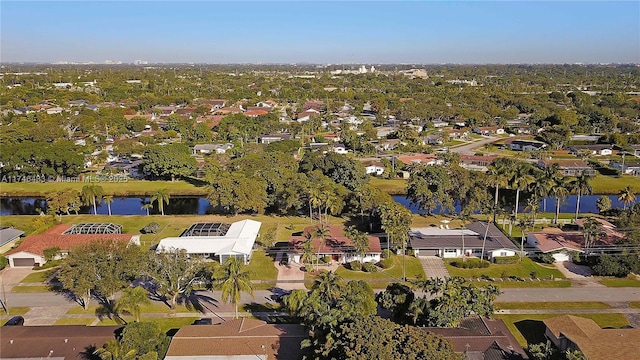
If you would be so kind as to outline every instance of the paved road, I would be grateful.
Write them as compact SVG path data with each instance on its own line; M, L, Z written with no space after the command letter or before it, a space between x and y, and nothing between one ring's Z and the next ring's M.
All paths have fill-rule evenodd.
M450 151L458 153L462 155L473 155L477 152L473 150L487 144L498 140L502 138L496 137L486 137L486 138L464 145L450 148Z
M640 301L640 288L612 288L589 287L585 288L502 288L503 294L499 296L498 301L503 302L561 302L572 301L576 302L585 301L618 302ZM23 306L30 307L63 306L75 303L63 296L51 293L6 293L7 305L11 307ZM254 291L254 297L243 293L241 299L243 303L264 303L270 301L271 291L263 290ZM221 298L219 291L210 292L206 291L198 291L197 294L203 297L210 297L216 301ZM216 307L223 307L222 303L218 303Z

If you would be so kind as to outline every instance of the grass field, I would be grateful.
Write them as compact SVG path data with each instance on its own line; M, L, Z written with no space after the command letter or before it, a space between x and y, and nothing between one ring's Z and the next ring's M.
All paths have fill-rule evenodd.
M523 258L521 262L517 264L491 264L488 268L468 269L462 269L452 266L449 261L445 261L445 264L451 276L461 276L467 278L478 278L485 275L491 278L500 278L504 276L516 276L522 278L531 278L531 273L535 271L537 278L547 278L552 277L556 279L564 277L561 272L554 267L549 267L538 264L528 258Z
M336 271L345 281L354 280L360 280L371 281L370 285L377 288L380 287L384 288L388 284L384 281L395 282L402 278L402 256L394 255L392 258L394 263L393 267L373 273L368 273L361 271L354 271L346 269L344 266L340 266ZM421 264L417 258L410 256L405 256L405 268L407 280L408 279L426 278Z
M640 287L640 280L634 279L604 279L599 282L608 287Z
M152 305L141 307L142 314L167 314L184 313L189 312L198 313L198 311L192 307L188 307L180 304L176 305L175 309L171 309L167 306L163 304L159 303L153 303ZM91 305L85 310L80 306L74 307L67 311L67 315L95 315L97 310L101 307L95 305Z
M608 309L613 307L603 302L496 302L495 305L496 310L530 309L542 310L559 309Z
M371 185L389 194L394 195L402 195L406 194L406 188L407 180L403 179L384 179L372 177L370 181Z
M45 281L50 276L57 271L57 268L51 268L53 269L49 269L42 271L35 272L28 275L23 279L19 282L22 283L41 283Z
M557 314L496 314L495 317L503 320L508 328L520 345L526 348L528 344L533 344L546 341L544 335L545 327L542 320L553 317L560 316ZM622 314L612 313L614 314L586 314L574 313L573 315L593 319L601 328L609 327L618 328L629 325L627 318Z
M131 180L124 182L95 182L94 184L101 186L104 191L104 195L121 196L138 196L151 195L161 189L167 189L171 195L205 195L208 191L203 187L199 187L185 181L154 181ZM3 183L0 192L1 196L45 196L49 193L70 188L81 191L82 187L92 183L88 182L57 182L39 183L17 182L15 183Z
M12 293L41 293L50 291L50 290L49 286L23 286L17 285L19 286L14 286L11 290Z
M248 268L252 273L251 278L252 280L275 281L277 280L278 271L274 264L273 259L265 253L263 249L258 249L253 252L250 263Z
M640 301L632 301L634 302L630 302L629 305L632 308L640 308Z
M590 184L593 190L592 193L595 194L612 194L610 195L618 194L620 190L621 190L628 186L632 188L636 194L640 193L640 181L638 181L638 178L630 175L625 175L620 177L616 177L606 176L598 174L596 177L591 180Z
M7 319L13 316L26 314L29 310L31 308L27 307L9 307L7 313L3 312L5 311L0 311L0 319Z

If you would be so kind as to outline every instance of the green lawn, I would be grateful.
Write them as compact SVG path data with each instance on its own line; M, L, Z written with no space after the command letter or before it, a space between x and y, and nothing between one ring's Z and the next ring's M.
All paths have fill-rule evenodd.
M504 275L507 276L516 276L522 278L530 278L532 272L535 272L538 278L548 278L552 276L554 279L563 278L562 273L553 266L544 266L537 263L528 258L523 258L521 262L517 264L491 264L488 268L468 269L462 269L454 267L449 263L452 261L445 261L445 264L451 276L461 276L466 278L470 278L474 277L478 278L484 275L493 278L500 278Z
M514 336L520 345L526 348L528 344L544 342L546 340L544 336L545 327L542 320L553 317L559 316L559 314L495 314L494 317L504 320L507 327ZM611 314L581 314L577 313L572 315L593 319L601 328L609 327L618 328L629 325L627 318L622 314L615 313Z
M0 311L0 318L7 318L18 315L23 315L27 313L30 309L29 307L9 307L7 313L3 312L5 311Z
M375 177L371 177L370 182L371 185L389 194L394 195L402 195L406 194L406 188L407 180L403 179L384 179Z
M590 183L593 190L592 193L595 194L609 194L614 195L620 193L618 192L628 186L632 188L636 194L640 193L640 182L636 177L629 175L625 175L620 177L616 177L606 176L598 174Z
M124 196L151 195L161 189L168 189L169 193L173 195L205 195L207 190L203 187L199 187L185 181L152 181L130 180L125 182L96 182L95 184L102 187L105 195ZM1 196L44 196L48 193L63 190L69 188L75 189L81 191L82 187L91 183L87 182L64 182L34 183L18 182L16 183L3 183L0 192Z
M175 309L171 309L167 306L163 304L159 303L154 303L150 305L142 307L142 314L169 314L180 313L193 312L197 314L198 310L191 307L187 307L184 305L176 305ZM99 306L95 305L91 305L85 310L80 306L74 307L68 310L67 314L72 315L94 315Z
M640 301L632 301L634 302L630 302L629 305L632 308L640 308Z
M277 280L278 271L274 264L274 260L269 256L265 252L263 249L258 249L253 251L248 269L252 272L251 278L252 280L275 281Z
M377 288L379 284L383 289L387 285L386 281L390 282L394 282L402 278L402 256L394 255L392 258L394 263L393 267L373 273L368 273L361 271L354 271L346 269L344 266L340 266L336 271L345 281L354 280L360 280L371 281L370 285ZM420 261L416 258L411 256L405 256L405 269L407 279L426 278Z
M479 286L485 286L489 284L492 284L500 288L564 288L571 287L571 281L567 280L541 281L525 281L498 281L494 282L484 281L478 281L472 282Z
M11 290L12 293L40 293L47 292L51 291L49 286L14 286Z
M640 287L640 280L634 279L630 279L626 278L628 279L607 279L599 280L601 281L599 282L608 287Z
M552 309L608 309L613 307L603 302L496 302L495 305L496 310L528 309L545 309L543 310Z
M23 279L19 282L22 283L41 283L45 281L50 276L57 271L57 267L52 269L48 269L44 271L40 271L32 273L28 275Z

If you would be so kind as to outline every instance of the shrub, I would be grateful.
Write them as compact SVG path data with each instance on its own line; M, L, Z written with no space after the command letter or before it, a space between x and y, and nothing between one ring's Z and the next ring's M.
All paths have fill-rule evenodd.
M274 245L275 241L276 234L277 228L276 226L271 226L266 229L262 235L258 238L260 243L266 247L270 247Z
M47 262L51 261L56 259L56 258L60 253L61 249L59 247L55 246L55 247L48 248L43 250L44 257Z
M158 223L154 222L152 222L143 227L142 232L145 234L155 234L160 229L160 225Z
M329 256L323 256L321 259L323 263L330 263L331 261L331 257Z
M543 254L543 255L539 257L539 260L544 263L549 264L553 264L555 261L555 259L552 254Z
M4 269L8 264L8 259L6 257L2 256L0 256L0 270Z
M348 263L348 268L353 271L361 271L363 266L362 267L362 263L359 261L352 261Z
M383 250L381 255L383 259L390 259L392 254L392 253L389 249L385 249Z
M489 262L485 260L475 259L467 259L466 261L458 260L451 262L451 265L455 267L466 269L482 268L486 268L489 267L490 263Z
M364 271L369 273L373 273L378 271L377 267L372 263L370 262L366 262L368 263L364 263L363 266Z
M613 256L604 254L595 260L595 264L592 268L596 275L605 276L625 277L631 273L640 273L640 257L634 254L618 256Z
M517 256L500 256L498 257L494 257L494 260L495 264L515 264L519 262L521 257Z
M383 268L384 269L388 269L392 267L393 265L394 264L392 259L391 258L387 258L380 261L379 266Z

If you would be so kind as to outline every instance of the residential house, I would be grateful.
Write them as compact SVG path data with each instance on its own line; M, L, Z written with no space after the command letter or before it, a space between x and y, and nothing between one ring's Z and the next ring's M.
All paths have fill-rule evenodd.
M0 229L0 254L3 254L11 249L21 237L25 234L24 231L19 230L12 227L6 226L2 226Z
M258 141L261 143L268 144L279 141L285 140L289 140L292 138L290 134L280 134L278 135L263 135L258 138Z
M613 251L617 250L617 244L624 238L624 234L617 232L614 225L601 219L595 219L602 224L601 234L594 234L589 244L585 244L585 235L581 230L566 231L556 228L546 228L539 231L526 234L527 241L527 245L534 248L538 252L544 254L551 254L557 262L572 261L572 253L582 253L594 251L595 249ZM584 225L584 219L579 219L575 222L579 229Z
M9 267L31 267L45 264L44 250L56 247L60 248L62 255L65 255L71 248L97 241L106 242L121 242L127 244L133 243L139 244L140 235L126 234L122 234L122 226L110 223L98 223L92 224L85 223L81 224L75 224L71 226L67 224L56 225L44 233L36 235L27 236L18 247L10 251L6 256L9 261Z
M254 245L261 226L261 222L247 219L230 224L222 223L196 223L186 230L178 237L172 237L161 239L155 250L159 252L174 249L184 249L191 257L192 255L216 259L222 264L226 258L235 257L243 260L245 264L249 263Z
M630 160L628 157L624 163L624 170L623 167L623 163L620 161L612 161L608 164L613 168L618 170L625 174L636 176L640 176L640 161L632 158Z
M380 141L377 148L384 151L393 150L395 149L402 143L400 139L387 139L385 140L380 140Z
M88 101L80 99L81 100L72 100L68 102L68 105L71 107L75 107L84 106L88 105Z
M434 165L438 165L443 164L443 161L438 159L436 155L432 154L414 153L415 154L401 155L396 157L397 160L407 165L418 164Z
M475 316L473 317L463 318L458 326L454 328L433 328L429 327L421 328L427 332L437 334L447 339L453 346L456 353L463 354L465 359L510 360L525 360L530 358L508 329L502 320L498 319L490 319L485 317Z
M301 359L304 353L301 346L302 341L308 338L308 332L304 326L297 324L268 324L263 321L246 317L222 322L215 325L191 325L181 327L172 338L164 360L222 359L258 359L262 360L273 359L293 360Z
M2 340L0 344L0 358L5 359L57 359L64 360L89 359L94 357L93 351L108 342L116 339L116 335L122 330L122 326L99 326L69 325L61 326L42 325L38 326L3 326L0 331Z
M634 328L624 328L620 329L612 328L602 329L594 320L571 315L564 315L543 320L545 327L545 337L551 341L560 351L572 350L578 350L583 353L586 359L619 359L630 360L638 358L638 344L640 344L640 329Z
M570 141L575 142L583 142L581 143L590 142L594 143L598 142L601 137L600 135L573 135L570 137Z
M381 162L375 161L368 161L364 163L365 171L366 174L370 174L379 176L383 174L385 170L384 166Z
M208 154L213 153L222 154L226 153L226 151L234 148L234 144L228 143L226 144L200 144L194 145L193 151L193 155L204 154Z
M595 176L596 170L590 167L585 161L577 159L557 159L551 160L543 159L538 161L538 167L542 169L546 169L554 164L558 164L561 173L565 176L578 176L584 174L584 175Z
M298 114L295 117L298 122L304 122L309 121L312 117L319 116L319 111L318 111L314 109L310 109Z
M443 143L443 134L441 133L436 133L428 135L422 137L422 144L425 145L435 145L435 146L444 144Z
M490 260L496 257L513 256L519 252L519 248L492 223L475 222L469 224L463 229L447 229L448 225L444 225L440 227L412 228L409 233L409 238L410 248L414 250L415 256L438 256L444 258L455 258L465 256L470 256L483 257ZM482 252L484 247L484 257Z
M637 157L640 157L640 145L638 144L634 144L629 146L633 155Z
M468 155L460 154L460 161L459 165L464 168L470 170L483 171L483 172L488 170L487 166L498 157L494 155L483 156L475 155Z
M244 114L245 116L252 117L256 117L268 114L270 110L266 110L261 108L249 108Z
M46 109L46 113L51 115L52 114L59 114L63 112L64 110L64 109L58 106L54 107L53 107Z
M210 105L213 112L214 111L225 107L226 103L226 100L220 99L214 99L210 100L205 100L201 102L203 104Z
M509 143L510 150L515 151L533 151L540 150L546 147L547 145L541 142L536 141L524 140L514 140Z
M259 102L255 105L258 107L268 108L270 109L275 107L278 103L275 101L271 99L268 100Z
M137 179L141 179L143 177L142 168L144 161L142 160L136 160L132 161L128 160L124 160L122 161L115 161L106 163L104 167L105 170L112 170L116 172L131 178Z
M435 128L441 128L448 127L449 125L449 123L444 121L438 120L433 120L432 122L432 126Z
M468 130L462 129L445 129L444 132L450 141L451 140L464 140L469 138L469 134Z
M358 254L350 238L344 235L342 227L331 225L326 225L328 232L323 239L315 235L319 226L310 226L304 229L302 235L297 235L290 237L287 252L287 256L290 263L301 263L305 241L310 240L312 244L313 254L322 257L328 256L333 261L340 263L347 263L352 261L373 262L380 262L382 251L379 238L374 236L367 236L368 244L367 248L363 254Z
M221 108L214 110L214 114L220 115L224 115L242 113L243 111L244 110L240 107L225 107Z
M377 138L382 139L388 138L387 137L387 136L395 131L395 129L391 127L385 126L380 126L375 128Z
M505 131L503 128L496 126L492 126L488 127L479 127L473 128L472 132L479 135L489 136L490 135L500 135L505 133Z
M593 145L574 145L569 147L570 153L574 154L578 154L585 151L595 156L607 156L613 154L613 150L612 145L604 144L595 144Z
M324 101L316 100L312 100L314 101L308 101L303 104L303 110L305 111L314 110L319 113L324 111L326 108Z
M341 139L339 134L327 134L321 136L327 141L340 142Z
M343 155L349 153L349 150L347 150L345 145L340 143L338 144L334 144L332 148L332 151L338 154L342 154Z

